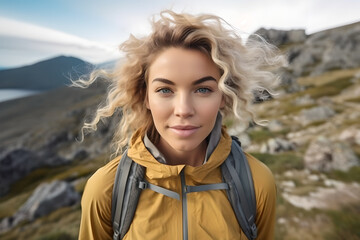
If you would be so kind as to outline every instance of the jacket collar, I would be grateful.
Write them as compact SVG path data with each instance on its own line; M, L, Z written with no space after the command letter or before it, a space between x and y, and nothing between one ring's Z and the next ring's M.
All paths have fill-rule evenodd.
M137 163L147 168L146 175L149 179L161 179L179 175L182 170L185 169L185 173L200 181L202 179L212 172L215 168L219 167L225 160L230 152L231 148L231 137L226 132L226 128L221 126L221 116L218 117L214 128L209 137L209 141L205 161L203 165L196 167L181 165L167 165L160 162L155 158L161 155L159 151L155 152L152 146L146 146L143 140L145 136L141 136L140 131L135 132L131 140L128 152L128 156L134 160Z
M218 113L215 124L213 129L209 135L208 139L208 143L205 158L202 164L205 164L208 160L208 159L216 147L219 141L221 136L222 120L222 114ZM143 141L145 146L148 150L158 162L165 164L167 163L167 162L164 156L153 143L152 143L147 134L145 134L144 139Z

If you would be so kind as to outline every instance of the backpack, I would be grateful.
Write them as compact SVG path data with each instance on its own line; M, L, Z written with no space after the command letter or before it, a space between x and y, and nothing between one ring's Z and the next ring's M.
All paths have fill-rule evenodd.
M247 160L241 148L241 144L235 136L232 141L231 152L227 158L221 166L221 170L223 179L223 183L201 185L199 186L189 186L185 185L185 179L183 171L180 173L184 198L182 203L186 205L186 194L193 192L226 189L228 198L231 204L239 224L241 228L249 240L257 238L257 229L255 224L256 208L256 200L251 171ZM121 240L128 231L133 219L140 195L142 190L147 188L164 195L180 200L180 195L173 191L148 183L144 178L146 168L136 163L132 159L127 156L127 151L125 151L121 158L116 174L114 184L112 198L112 210L113 240ZM187 240L187 227L183 227L183 238ZM183 225L187 223L187 217L183 217ZM185 210L182 214L187 214Z

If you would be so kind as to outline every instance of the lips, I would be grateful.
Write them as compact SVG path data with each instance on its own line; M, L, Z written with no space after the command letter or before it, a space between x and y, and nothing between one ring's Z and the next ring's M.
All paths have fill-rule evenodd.
M188 125L177 125L175 126L171 126L170 129L171 130L177 135L180 137L188 137L194 134L200 127L196 126Z

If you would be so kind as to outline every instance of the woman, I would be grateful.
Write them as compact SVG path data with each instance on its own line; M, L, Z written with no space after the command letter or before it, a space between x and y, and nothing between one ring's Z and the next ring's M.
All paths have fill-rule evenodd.
M153 30L149 36L142 38L131 37L119 47L126 53L126 61L114 73L107 76L113 81L104 107L99 108L93 121L85 124L84 129L96 129L96 125L102 118L112 116L117 109L121 109L122 118L114 138L117 156L128 146L127 154L134 161L146 168L145 178L150 183L180 193L181 183L180 174L184 174L186 184L195 186L222 182L220 167L230 153L232 141L221 121L231 120L233 124L247 124L253 116L249 108L255 90L263 89L263 83L274 81L274 76L268 68L280 66L281 58L277 57L273 48L267 44L249 39L246 44L220 18L210 15L199 15L177 14L171 11L165 11L160 13L160 18L152 22ZM207 191L189 194L186 203L186 237L183 232L184 226L183 207L181 202L145 188L141 194L131 226L123 239L205 239L247 239L238 223L228 199L225 190ZM111 204L115 173L120 160L118 156L96 172L88 181L82 199L82 214L79 239L112 239ZM251 156L246 154L252 173L256 199L258 239L272 239L274 231L276 191L273 176L266 166ZM103 72L98 72L93 74L89 81L78 81L77 85L88 86Z

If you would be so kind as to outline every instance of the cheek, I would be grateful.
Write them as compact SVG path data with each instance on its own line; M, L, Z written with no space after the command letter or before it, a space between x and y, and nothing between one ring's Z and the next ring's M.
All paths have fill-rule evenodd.
M151 112L152 116L154 120L163 118L170 114L171 110L169 104L168 104L163 100L157 98L153 98L149 97L147 103L147 107Z
M215 114L216 116L220 109L224 104L223 98L221 96L217 96L217 97L211 99L207 99L203 101L199 102L199 103L197 106L198 111L200 111L203 115L207 115L211 116Z

